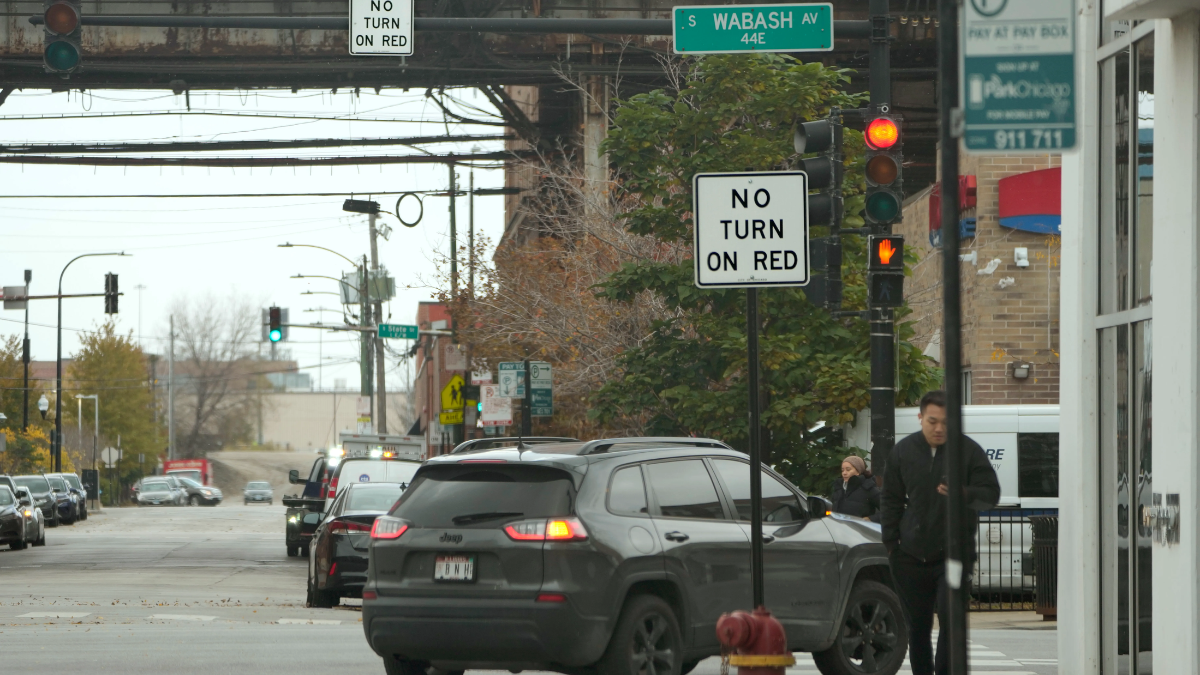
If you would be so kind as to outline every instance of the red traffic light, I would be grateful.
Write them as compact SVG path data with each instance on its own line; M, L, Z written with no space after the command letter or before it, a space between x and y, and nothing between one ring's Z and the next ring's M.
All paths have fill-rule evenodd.
M888 150L899 142L899 131L898 126L894 120L884 117L880 117L873 120L868 124L865 135L866 142L869 147L876 150Z
M76 8L68 2L56 2L47 8L44 13L45 27L51 32L58 35L66 35L75 31L80 23L80 17Z

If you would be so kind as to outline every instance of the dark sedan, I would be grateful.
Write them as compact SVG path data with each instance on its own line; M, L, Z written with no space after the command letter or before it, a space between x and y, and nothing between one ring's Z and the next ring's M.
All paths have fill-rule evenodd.
M56 527L69 517L71 508L69 493L56 493L51 487L49 480L44 475L26 475L13 477L14 482L19 486L28 488L32 494L37 508L41 509L46 523L52 527Z
M23 513L23 509L14 493L6 486L0 486L0 544L6 543L14 550L25 548L28 537L26 531L26 519Z
M65 475L58 473L43 474L49 482L59 505L59 516L63 523L72 524L78 520L81 514L80 503L84 501L84 497L69 483Z
M308 607L331 607L337 605L341 597L358 597L366 580L371 529L377 516L387 513L401 496L404 487L399 483L351 483L348 489L339 494L315 532L311 542L308 581Z

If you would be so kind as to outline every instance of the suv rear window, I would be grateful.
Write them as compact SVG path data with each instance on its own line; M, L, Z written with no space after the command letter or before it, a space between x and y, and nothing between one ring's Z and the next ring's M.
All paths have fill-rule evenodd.
M493 527L508 520L571 515L575 490L569 475L562 471L543 467L486 465L429 466L419 474L391 511L391 515L408 520L420 527ZM485 514L497 514L497 518L487 518Z

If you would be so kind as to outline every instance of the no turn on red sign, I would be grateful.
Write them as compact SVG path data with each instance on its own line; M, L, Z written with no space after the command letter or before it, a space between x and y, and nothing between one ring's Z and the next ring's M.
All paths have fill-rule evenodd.
M358 55L408 56L413 54L414 0L350 0L350 54Z
M804 286L809 282L808 179L804 171L697 174L693 179L694 249L695 284L700 288L732 287Z

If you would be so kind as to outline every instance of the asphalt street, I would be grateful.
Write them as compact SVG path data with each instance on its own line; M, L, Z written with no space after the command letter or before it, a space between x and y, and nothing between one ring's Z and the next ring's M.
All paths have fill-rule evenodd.
M357 601L347 601L335 609L307 609L304 604L307 559L286 557L283 533L285 509L281 506L243 506L238 502L219 508L170 507L109 509L81 523L47 530L47 546L19 551L0 550L0 642L5 672L41 672L45 667L127 675L174 673L190 674L332 672L383 673L382 663L364 643ZM1054 629L1028 622L1029 629L990 627L997 622L975 622L989 625L971 631L973 674L1050 675L1057 672ZM787 675L809 675L817 672L808 655L798 654L798 663ZM698 675L715 675L721 671L718 658L699 664Z

